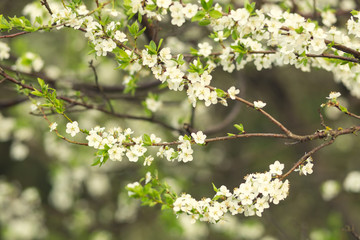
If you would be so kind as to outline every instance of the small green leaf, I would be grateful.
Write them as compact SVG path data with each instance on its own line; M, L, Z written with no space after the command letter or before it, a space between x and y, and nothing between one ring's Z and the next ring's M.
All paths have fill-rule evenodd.
M222 89L218 89L214 90L216 91L218 97L223 98L227 96L227 92L226 94Z
M244 128L242 124L234 124L234 127L239 130L240 133L243 133L244 132Z
M144 134L143 137L143 142L145 146L151 146L152 144L150 136L146 134Z
M44 96L43 95L42 93L37 90L30 92L30 94L40 97Z
M157 48L157 50L158 52L162 44L163 40L163 38L161 38L159 42Z
M227 133L227 136L231 136L229 137L234 136L236 135L232 133Z
M345 113L348 113L348 109L346 107L339 105L340 110Z
M205 26L210 24L210 20L206 19L202 20L199 22L200 27L201 26Z
M40 78L37 78L39 84L42 89L45 84L44 80Z
M353 16L358 14L359 12L360 11L353 10L350 12Z
M205 16L205 12L203 11L198 11L194 17L192 17L191 21L193 22L202 20Z
M295 28L296 33L300 34L304 31L304 27L302 26L300 27L296 29Z
M218 190L214 184L213 182L212 185L215 192L218 192Z
M209 13L210 17L214 18L215 19L221 18L222 17L222 13L216 10L211 10Z

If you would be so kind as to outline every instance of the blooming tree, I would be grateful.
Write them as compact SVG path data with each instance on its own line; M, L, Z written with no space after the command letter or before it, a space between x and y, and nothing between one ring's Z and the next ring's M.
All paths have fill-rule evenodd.
M342 94L353 99L354 106L359 106L360 90L359 12L355 10L357 1L347 0L328 5L314 1L252 1L172 1L168 0L82 1L52 1L42 0L26 5L22 17L0 16L0 66L1 84L17 94L18 98L4 102L3 108L14 108L24 101L32 103L30 113L39 128L30 133L15 131L17 125L25 124L12 118L10 112L0 116L2 133L0 139L8 141L14 129L14 140L10 150L13 159L24 160L30 149L23 143L43 131L45 152L59 159L60 165L55 168L49 200L59 212L67 211L74 203L74 197L84 182L93 197L103 196L111 187L108 175L91 169L113 169L124 173L138 166L143 176L140 180L128 175L126 189L129 197L141 200L143 205L158 206L180 218L185 216L188 222L222 224L234 215L262 217L271 206L281 204L289 195L290 184L289 177L297 173L305 177L293 179L298 182L317 171L312 168L325 159L319 159L314 155L339 141L344 136L351 136L351 142L358 141L356 134L360 129L356 108L342 100ZM331 91L320 97L324 100L311 110L319 109L317 127L310 132L299 134L291 128L292 124L282 120L264 95L248 96L239 83L231 84L223 76L237 77L247 69L254 68L252 72L284 67L308 73L316 69L332 73L333 79L344 87L341 92ZM183 166L196 166L196 152L208 149L220 142L226 143L248 141L252 139L271 139L278 144L308 145L296 159L272 159L267 162L268 167L247 172L232 186L209 181L207 185L215 191L212 197L191 195L162 177ZM22 40L38 34L50 39L56 34L56 39L68 34L73 39L67 43L76 45L68 57L82 54L78 61L87 63L82 65L73 60L71 64L43 61L42 53L21 48ZM33 225L24 236L17 235L16 226L27 226L28 222L20 223L13 221L10 212L7 217L0 218L8 238L30 239L38 233ZM322 186L323 198L328 202L340 192L340 184L330 179ZM250 122L237 122L240 107L243 115L254 114L272 125L254 128ZM345 179L344 190L359 193L359 171L353 171ZM214 127L205 120L196 121L195 115L200 111L220 117L222 123ZM44 46L46 58L56 58L50 49L62 52L66 47L47 42ZM347 121L336 127L330 127L324 113L330 118L341 113ZM24 202L29 201L38 206L39 197L34 189L24 191ZM67 154L69 147L85 153L63 167L58 167L77 153ZM119 221L132 217L120 207L115 215ZM94 239L109 239L110 231L94 233ZM4 182L2 186L10 198L14 196ZM257 154L253 161L263 161L264 154ZM44 230L36 237L43 238L50 234ZM208 152L207 158L221 158ZM100 72L101 65L112 66ZM38 222L44 221L39 209ZM356 236L355 230L349 227L348 232ZM25 110L21 110L16 116L23 116ZM312 237L323 233L313 232Z

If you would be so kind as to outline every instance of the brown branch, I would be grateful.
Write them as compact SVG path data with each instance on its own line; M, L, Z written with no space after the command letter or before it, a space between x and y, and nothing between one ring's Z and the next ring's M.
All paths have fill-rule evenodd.
M297 163L286 173L279 177L281 181L282 180L285 178L294 171L302 164L306 161L306 159L321 149L327 146L332 144L334 142L335 138L332 138L332 139L314 148L309 152L303 155Z
M47 1L48 0L42 0L40 1L41 5L45 6L45 7L51 16L53 13Z
M327 45L332 44L332 47L338 50L342 51L346 53L348 53L354 56L355 58L360 59L360 52L353 49L347 47L343 45L339 44L338 43L327 40L325 40L325 42Z
M157 124L166 128L167 129L179 132L180 133L183 131L181 130L156 119L147 117L137 116L126 114L113 113L105 109L97 107L97 106L81 102L79 102L68 97L62 96L58 96L57 98L65 101L74 105L85 107L87 109L94 109L112 116L119 118L124 118L136 120L141 120L151 122ZM5 72L0 66L0 75L1 75L6 79L11 82L22 87L22 88L27 89L34 91L36 89L35 88L26 84L24 84L5 73Z
M22 35L30 33L31 32L22 31L24 32L13 33L15 34L2 35L1 34L0 39L5 38L12 38Z
M344 111L346 112L342 111L342 110L339 105L340 104L335 104L332 106L334 106L340 111L344 113L349 116L353 117L357 119L360 119L360 116L355 114L348 111Z
M79 145L88 146L88 143L84 143L73 141L63 136L59 133L57 129L54 129L54 130L58 137L59 137L65 141L70 143ZM41 107L38 107L38 109L42 112L43 116L44 119L48 122L49 126L49 128L52 123L47 117L44 111Z

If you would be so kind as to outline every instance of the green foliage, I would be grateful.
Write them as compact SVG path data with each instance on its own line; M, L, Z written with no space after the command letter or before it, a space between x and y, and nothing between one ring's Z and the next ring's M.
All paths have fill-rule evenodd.
M140 30L139 25L136 20L131 26L127 25L128 29L130 33L134 38L135 39L136 39L142 34L143 34L146 29L146 27L145 27L141 29Z
M54 109L57 113L62 114L64 114L65 109L63 101L57 98L57 96L56 89L50 88L47 83L46 85L43 79L39 78L38 77L38 82L40 86L41 90L34 88L35 90L29 93L32 95L45 99L45 103L41 104L40 106L47 108Z

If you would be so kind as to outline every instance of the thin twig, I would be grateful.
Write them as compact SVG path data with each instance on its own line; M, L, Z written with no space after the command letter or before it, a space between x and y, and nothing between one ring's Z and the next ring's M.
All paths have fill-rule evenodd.
M54 130L58 137L59 137L65 141L69 142L70 143L79 145L88 146L88 143L84 143L73 141L63 136L59 133L57 129L54 129ZM47 118L47 117L44 111L41 107L38 107L38 109L42 112L43 116L44 119L48 122L49 126L53 123Z
M0 36L0 39L5 38L12 38L22 35L30 33L31 32L22 31L24 32L20 32L12 34L4 35Z
M306 159L321 149L333 143L335 139L336 138L332 138L332 139L316 147L309 152L303 155L297 163L295 163L293 167L286 173L281 176L280 179L281 180L285 178L290 174L302 164L306 161Z
M318 111L320 118L321 122L320 123L323 128L326 129L327 126L326 125L324 121L323 115L322 114L319 108Z
M114 113L114 110L112 105L110 101L104 92L104 91L101 85L99 85L97 72L95 66L93 65L93 61L92 59L89 63L89 66L92 70L94 74L95 82L96 85L100 93L103 97L106 102L107 102L110 109L110 112L113 113Z
M74 105L85 107L87 109L94 109L118 118L124 118L136 120L141 120L151 122L157 124L166 128L167 129L179 132L180 134L183 130L174 127L156 119L147 117L137 116L126 114L113 113L105 109L89 104L81 102L79 102L68 97L62 96L58 96L57 98ZM6 79L11 82L22 87L22 88L27 89L34 91L35 89L31 86L24 84L5 73L5 72L0 66L0 75L1 75Z
M48 0L42 0L40 1L41 5L45 6L45 7L51 16L53 13L47 1Z

